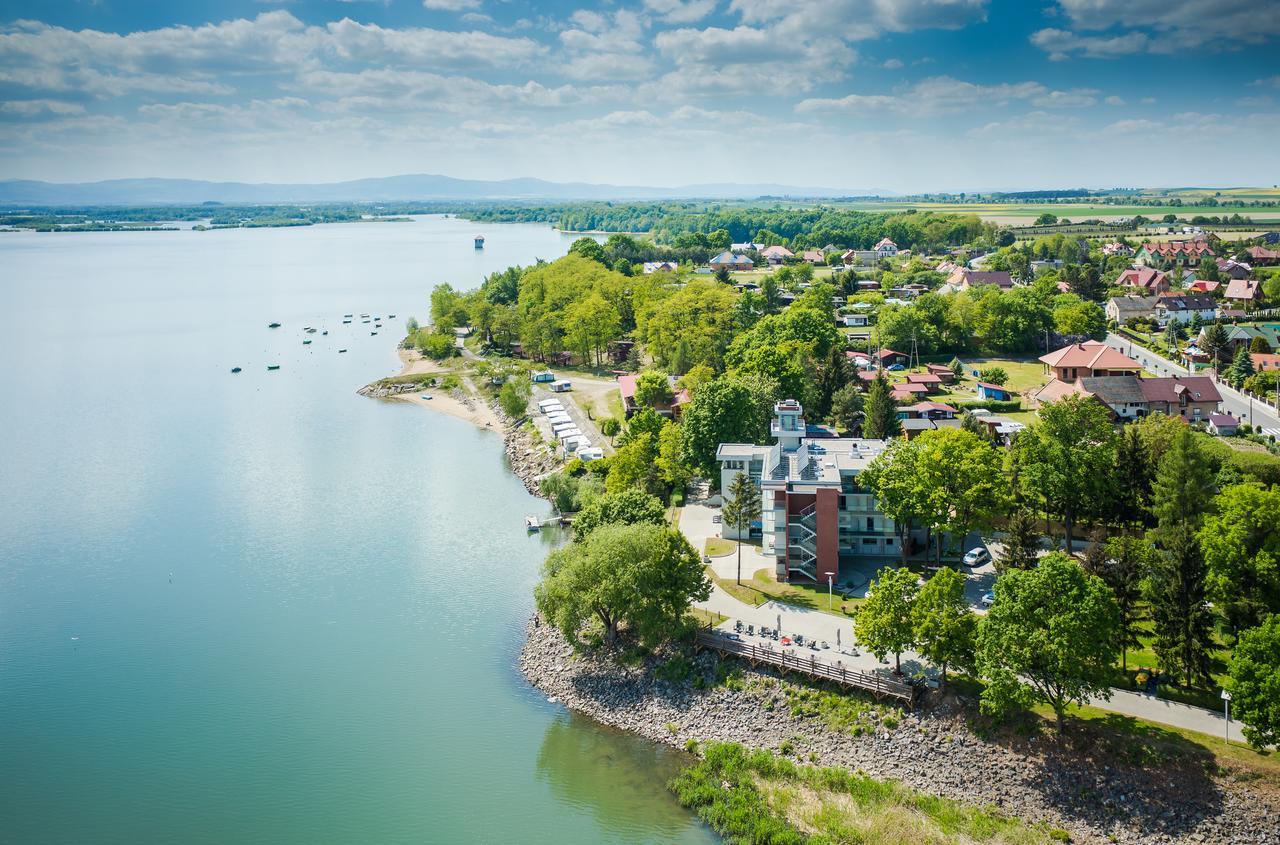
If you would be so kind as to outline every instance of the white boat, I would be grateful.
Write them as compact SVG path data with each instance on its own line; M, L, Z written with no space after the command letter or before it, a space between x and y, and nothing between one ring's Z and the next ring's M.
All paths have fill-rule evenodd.
M540 527L540 523L536 516L529 515L525 517L525 526L528 531L538 531Z

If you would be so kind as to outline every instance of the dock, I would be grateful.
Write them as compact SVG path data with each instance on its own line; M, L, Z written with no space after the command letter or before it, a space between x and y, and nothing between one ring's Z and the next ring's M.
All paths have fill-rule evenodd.
M868 692L877 698L890 698L901 702L911 709L915 699L915 687L907 683L886 678L878 674L844 668L819 659L817 653L806 656L765 645L758 645L731 638L725 633L714 629L700 629L696 636L696 647L710 649L747 660L753 665L763 664L779 668L783 673L794 672L816 679L835 682L843 686Z

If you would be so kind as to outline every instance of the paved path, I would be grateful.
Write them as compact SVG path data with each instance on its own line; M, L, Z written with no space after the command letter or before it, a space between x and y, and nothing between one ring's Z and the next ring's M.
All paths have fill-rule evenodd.
M1280 432L1280 417L1273 408L1236 390L1221 382L1215 382L1223 398L1222 411L1268 432ZM1140 363L1147 369L1161 376L1184 376L1189 374L1187 369L1119 335L1107 334L1106 342Z

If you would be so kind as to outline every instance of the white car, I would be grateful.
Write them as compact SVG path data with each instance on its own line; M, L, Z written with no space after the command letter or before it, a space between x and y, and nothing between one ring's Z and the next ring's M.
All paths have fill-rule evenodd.
M990 608L994 602L994 593L989 591L982 596L980 600L981 607Z
M975 567L980 566L990 560L989 552L984 548L979 547L971 550L964 555L963 562L966 567Z

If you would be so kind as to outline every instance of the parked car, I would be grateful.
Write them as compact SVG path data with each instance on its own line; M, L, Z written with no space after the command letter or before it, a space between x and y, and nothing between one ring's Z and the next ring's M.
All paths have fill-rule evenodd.
M994 592L989 591L981 597L980 601L981 607L988 608L992 606L994 602Z
M984 548L978 547L971 550L964 555L963 562L966 567L975 567L983 565L990 560L990 553Z

